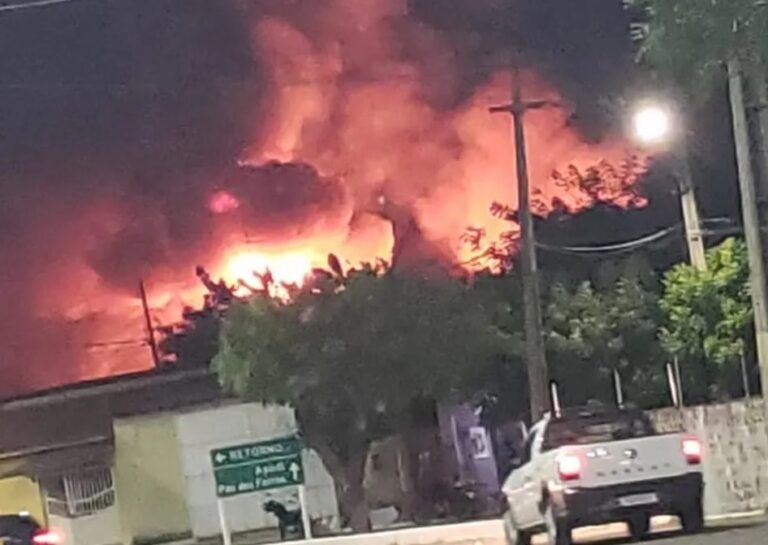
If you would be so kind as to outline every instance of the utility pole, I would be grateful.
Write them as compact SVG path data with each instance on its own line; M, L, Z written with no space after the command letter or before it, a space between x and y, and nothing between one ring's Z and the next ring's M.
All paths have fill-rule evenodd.
M147 332L147 342L150 348L154 366L157 368L160 364L159 354L151 319L145 287L143 280L139 282L139 290Z
M634 138L642 145L669 155L673 169L674 178L677 183L685 229L685 235L690 263L699 271L706 270L706 258L698 206L696 201L688 154L686 130L677 131L672 128L676 121L666 108L649 102L639 108L634 114Z
M705 250L701 228L701 223L698 205L696 199L687 151L686 142L682 141L675 154L675 160L678 172L677 176L688 251L690 263L699 271L703 271L707 269Z
M758 123L760 131L761 172L760 181L760 190L756 191L758 198L764 200L768 198L768 93L765 68L762 61L754 61L752 72L752 82L753 107L757 110Z
M768 388L768 309L766 303L766 282L760 226L756 197L755 179L750 150L750 143L744 99L743 75L741 65L738 59L732 59L728 64L729 89L731 102L734 135L738 167L743 219L743 225L748 252L750 275L751 296L753 308L757 354L762 384L765 392Z
M543 323L541 311L541 301L537 262L534 226L530 205L530 187L526 151L524 123L524 117L527 110L538 109L554 104L548 101L523 101L518 69L513 69L512 104L490 108L491 113L505 112L512 115L514 127L514 138L516 162L518 198L518 215L520 226L526 357L531 416L534 422L538 420L549 410L548 393L548 372L543 333Z

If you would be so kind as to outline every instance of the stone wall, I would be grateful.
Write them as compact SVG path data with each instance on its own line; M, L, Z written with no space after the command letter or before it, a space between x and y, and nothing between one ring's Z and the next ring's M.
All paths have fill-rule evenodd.
M651 412L650 416L660 431L671 432L682 430L696 435L705 445L704 475L706 486L705 508L709 516L768 509L768 435L766 406L762 399L688 408L682 410L666 409Z

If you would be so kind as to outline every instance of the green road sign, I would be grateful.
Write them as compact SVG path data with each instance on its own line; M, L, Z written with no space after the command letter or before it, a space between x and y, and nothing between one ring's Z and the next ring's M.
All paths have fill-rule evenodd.
M211 455L218 497L227 497L285 487L304 484L304 473L301 455L301 445L297 437L292 436L264 442L240 445L211 450Z

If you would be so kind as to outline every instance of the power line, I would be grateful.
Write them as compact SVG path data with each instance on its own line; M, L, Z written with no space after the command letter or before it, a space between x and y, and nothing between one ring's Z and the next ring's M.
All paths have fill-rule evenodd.
M82 0L31 0L26 2L13 4L9 4L5 2L0 3L0 12L18 11L20 10L38 8L42 8L55 5L79 1Z
M549 251L565 253L590 253L613 252L630 251L645 245L653 243L673 234L681 229L681 224L679 223L640 238L622 242L605 245L573 246L563 246L551 244L537 243L537 247ZM707 225L728 225L728 227L717 227L702 230L702 234L710 236L717 236L738 234L742 232L741 228L737 226L733 226L733 220L725 217L711 218L702 220L702 224Z
M677 224L654 233L637 239L628 241L606 245L594 246L560 246L547 244L538 242L537 247L545 250L564 253L573 253L577 254L584 253L604 253L626 251L630 251L665 238L680 230L681 224Z

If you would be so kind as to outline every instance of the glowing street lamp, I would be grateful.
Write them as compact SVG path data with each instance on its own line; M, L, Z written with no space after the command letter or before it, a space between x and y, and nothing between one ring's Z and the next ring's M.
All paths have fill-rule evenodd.
M638 108L633 115L633 127L635 138L643 144L650 145L656 145L668 143L673 137L673 125L672 116L668 110L662 106L651 104L647 104Z

